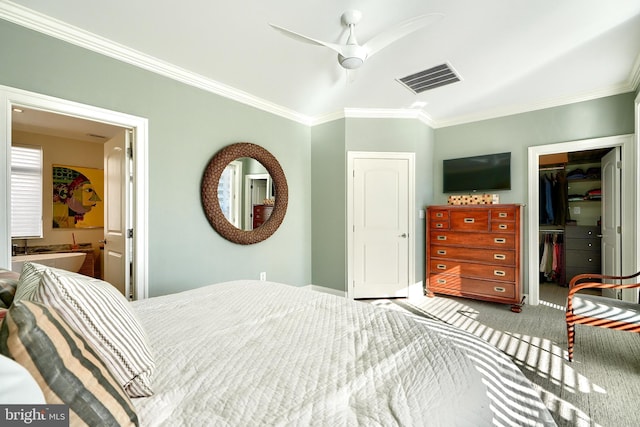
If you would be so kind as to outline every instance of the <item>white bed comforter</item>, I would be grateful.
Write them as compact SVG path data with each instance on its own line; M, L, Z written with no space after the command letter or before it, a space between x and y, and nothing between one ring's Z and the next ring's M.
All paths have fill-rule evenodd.
M142 426L281 426L285 425L350 426L419 426L546 425L554 422L528 381L511 361L489 344L469 334L446 325L330 295L270 282L244 280L217 284L176 294L135 302L134 307L147 332L156 360L153 397L133 399Z

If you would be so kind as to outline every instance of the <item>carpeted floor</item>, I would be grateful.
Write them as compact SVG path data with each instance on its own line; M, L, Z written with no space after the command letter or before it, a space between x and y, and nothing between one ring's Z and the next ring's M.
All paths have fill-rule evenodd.
M573 363L567 361L567 348L566 325L564 320L567 289L553 284L542 284L540 293L541 304L537 306L525 305L519 314L510 311L509 306L461 298L438 296L434 298L374 300L370 303L393 309L402 310L455 325L488 341L506 353L541 392L541 396L559 426L640 426L640 334L580 325L576 325L576 341Z

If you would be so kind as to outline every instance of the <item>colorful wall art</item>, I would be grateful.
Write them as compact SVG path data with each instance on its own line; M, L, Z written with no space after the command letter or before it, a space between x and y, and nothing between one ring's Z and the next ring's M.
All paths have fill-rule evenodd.
M53 165L53 228L89 228L104 227L104 208L103 204L104 176L103 170L99 169L71 166Z

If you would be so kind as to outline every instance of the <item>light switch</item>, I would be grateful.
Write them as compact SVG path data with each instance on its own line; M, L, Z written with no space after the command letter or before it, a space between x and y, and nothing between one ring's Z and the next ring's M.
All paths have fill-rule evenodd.
M419 219L424 219L425 217L425 210L421 209L420 211L419 209Z
M573 209L573 213L577 215L579 215L581 212L581 207L577 206L576 205Z

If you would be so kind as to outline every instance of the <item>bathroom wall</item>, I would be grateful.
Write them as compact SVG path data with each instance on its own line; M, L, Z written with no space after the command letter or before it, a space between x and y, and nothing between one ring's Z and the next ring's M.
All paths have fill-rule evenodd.
M43 151L43 238L28 239L28 246L38 246L68 244L73 244L73 234L77 243L90 243L94 250L94 259L99 260L99 241L104 237L103 228L80 229L58 228L53 228L52 196L53 192L52 175L52 165L63 165L103 169L103 144L68 139L52 136L13 130L12 135L12 143L26 145L41 146ZM24 243L24 239L17 239L13 242L22 247Z

